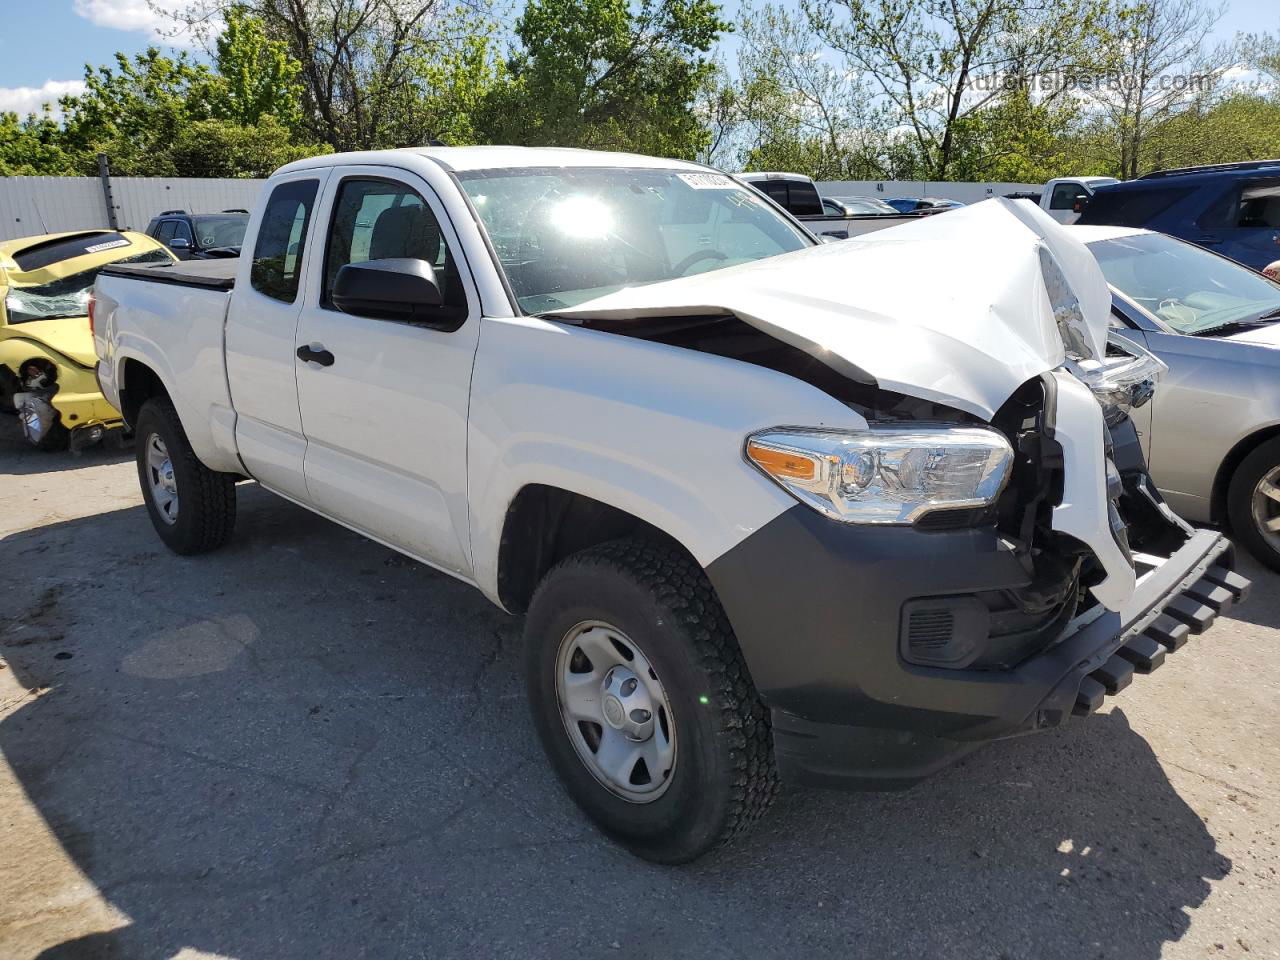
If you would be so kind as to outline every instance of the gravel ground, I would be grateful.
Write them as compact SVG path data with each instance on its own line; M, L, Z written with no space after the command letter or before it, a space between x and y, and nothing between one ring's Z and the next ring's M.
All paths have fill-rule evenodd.
M470 589L245 484L235 541L210 557L179 559L162 549L141 506L131 454L92 450L80 458L24 451L6 423L0 456L0 958L631 957L1155 958L1280 956L1280 720L1275 652L1280 616L1276 576L1246 564L1256 590L1248 602L1089 719L1048 734L996 745L908 793L885 795L790 791L744 842L687 868L659 868L633 859L598 836L557 787L530 729L519 671L519 626Z

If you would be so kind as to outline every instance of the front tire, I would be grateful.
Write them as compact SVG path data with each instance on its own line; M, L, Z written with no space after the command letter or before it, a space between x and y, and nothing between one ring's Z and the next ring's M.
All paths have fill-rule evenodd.
M1261 562L1274 570L1280 571L1280 436L1261 444L1240 463L1232 477L1227 500L1228 516L1234 536Z
M630 538L604 544L567 557L543 579L532 600L525 625L527 682L534 720L546 752L568 793L604 832L642 858L663 863L688 862L744 833L768 808L778 788L769 715L755 691L732 630L702 570L682 551L652 541Z
M169 548L180 555L193 555L211 551L225 544L233 532L236 511L235 480L233 475L210 470L193 453L175 409L167 398L152 398L141 407L136 424L136 462L144 501L156 532Z

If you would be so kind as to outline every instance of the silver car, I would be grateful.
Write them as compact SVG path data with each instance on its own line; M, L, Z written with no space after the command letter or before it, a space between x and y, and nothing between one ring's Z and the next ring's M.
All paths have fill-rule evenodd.
M1154 479L1172 508L1190 521L1229 525L1236 540L1274 569L1280 566L1280 285L1229 259L1167 235L1124 227L1076 226L1069 228L1095 255L1113 291L1113 321L1120 332L1156 354L1170 368L1151 403L1132 411Z

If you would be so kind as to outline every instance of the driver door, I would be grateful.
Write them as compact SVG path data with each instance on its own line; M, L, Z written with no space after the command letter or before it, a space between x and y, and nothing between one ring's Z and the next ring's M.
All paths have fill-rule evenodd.
M479 301L452 228L433 189L418 177L402 172L388 178L386 167L341 167L329 183L319 225L325 254L314 261L311 286L298 323L296 371L302 426L307 442L304 471L310 501L323 512L361 531L468 580L471 572L466 489L468 399L480 324ZM421 323L356 316L338 311L329 297L337 273L345 264L404 257L428 260L433 266L445 300L444 322Z

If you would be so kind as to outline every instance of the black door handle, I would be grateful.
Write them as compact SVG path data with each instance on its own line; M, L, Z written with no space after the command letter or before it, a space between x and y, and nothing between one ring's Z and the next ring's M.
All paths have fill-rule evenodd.
M304 361L313 362L325 367L330 366L335 362L335 358L332 353L322 348L317 350L307 345L298 348L296 352L297 357Z

